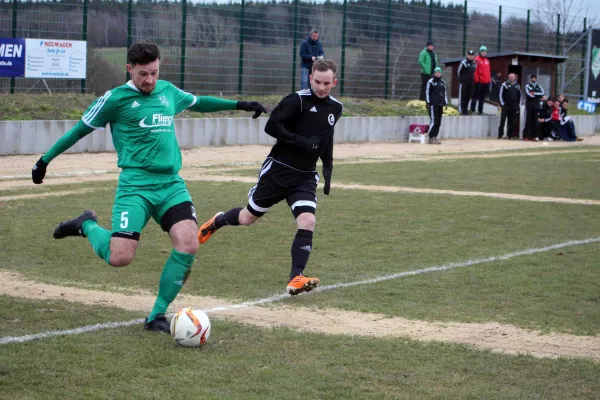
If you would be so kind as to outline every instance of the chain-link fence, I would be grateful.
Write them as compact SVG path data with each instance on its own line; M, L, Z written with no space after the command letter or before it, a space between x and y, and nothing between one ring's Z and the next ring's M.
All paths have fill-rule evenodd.
M344 96L394 98L417 98L420 86L418 56L429 38L433 40L439 59L463 56L467 50L486 45L489 52L512 51L561 55L568 49L569 61L560 66L559 76L570 83L565 90L578 96L583 90L583 59L587 45L583 32L590 27L586 18L543 11L509 8L471 1L446 5L429 1L366 0L326 2L287 1L251 2L237 0L227 3L201 3L184 1L100 1L78 0L43 2L5 1L0 3L0 37L88 40L87 80L47 80L52 91L83 91L100 93L125 81L126 48L138 39L152 39L160 45L162 54L161 77L189 91L207 94L280 94L298 90L300 78L299 46L313 28L318 28L327 58L337 61L339 84L333 93ZM0 92L42 91L47 89L35 79L0 78ZM445 78L452 80L448 71Z

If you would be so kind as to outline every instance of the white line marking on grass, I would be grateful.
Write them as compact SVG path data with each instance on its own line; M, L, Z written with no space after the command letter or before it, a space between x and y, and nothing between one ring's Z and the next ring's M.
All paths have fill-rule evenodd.
M83 188L85 189L63 191L47 192L20 195L8 196L0 196L0 201L12 201L17 200L36 199L50 197L55 197L66 196L74 194L80 194L93 192L97 189L94 188Z
M355 190L360 190L390 193L408 193L476 197L481 197L512 200L551 203L577 204L588 205L600 205L600 200L566 198L502 193L437 189L423 188L417 188L393 186L386 186L355 184L332 183L332 188L336 189ZM252 176L230 175L206 175L183 173L181 175L186 181L227 182L256 183L256 178Z
M51 173L46 175L46 178L51 177L65 177L82 176L97 175L101 175L114 173L118 173L121 171L116 169L114 170L105 170L85 171L81 171L58 173ZM0 180L7 180L26 179L31 179L31 173L26 175L0 176Z
M99 324L84 326L78 328L67 330L48 331L43 333L20 336L12 336L0 338L0 344L17 343L21 343L58 336L81 334L82 333L93 332L106 329L112 329L139 324L144 322L144 319L136 319L128 321L120 322L99 323Z
M322 286L316 289L313 293L361 285L370 284L416 275L433 272L439 272L497 261L507 260L519 256L535 254L571 246L600 242L600 237L580 240L574 240L539 248L533 248L519 251L499 256L493 256L485 258L467 260L462 262L450 263L439 266L397 273L358 281ZM145 319L136 319L128 321L103 323L90 325L68 330L49 331L37 334L7 337L0 337L0 344L17 343L21 343L58 336L71 335L130 326L143 323ZM246 308L259 305L273 303L293 296L286 294L278 294L270 297L254 300L227 306L215 307L210 309L204 310L207 313L212 313Z

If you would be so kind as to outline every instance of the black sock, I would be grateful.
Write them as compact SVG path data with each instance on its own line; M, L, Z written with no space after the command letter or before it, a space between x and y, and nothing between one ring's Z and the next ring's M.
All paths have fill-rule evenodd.
M291 247L292 267L290 276L290 280L299 275L302 275L302 273L305 268L312 250L312 244L313 232L309 230L298 229L294 240Z
M234 208L217 217L214 222L216 228L218 229L226 225L235 226L239 226L239 215L242 209L243 208Z

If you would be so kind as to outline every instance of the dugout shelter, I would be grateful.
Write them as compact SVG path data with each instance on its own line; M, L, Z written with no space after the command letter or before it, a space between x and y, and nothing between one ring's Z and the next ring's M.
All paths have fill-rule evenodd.
M505 52L488 53L487 56L490 62L492 77L497 71L501 72L503 81L507 79L509 73L517 73L518 81L522 88L528 83L531 75L533 74L537 75L537 81L542 87L546 93L552 96L556 96L557 65L566 61L569 57L565 56L512 51L503 51ZM451 58L440 60L447 67L452 67L451 97L458 97L459 83L457 77L458 68L460 63L465 57L463 56L458 58Z

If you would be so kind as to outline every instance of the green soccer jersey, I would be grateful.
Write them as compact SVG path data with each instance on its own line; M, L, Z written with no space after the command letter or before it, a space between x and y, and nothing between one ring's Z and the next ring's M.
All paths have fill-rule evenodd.
M181 90L169 82L158 80L154 91L148 95L141 93L131 81L126 84L106 92L103 96L97 99L85 112L82 117L83 123L94 129L100 129L110 123L113 142L118 156L118 166L124 170L134 168L157 174L175 174L180 170L182 162L181 153L176 139L174 122L175 115L194 105L197 100L196 96Z

